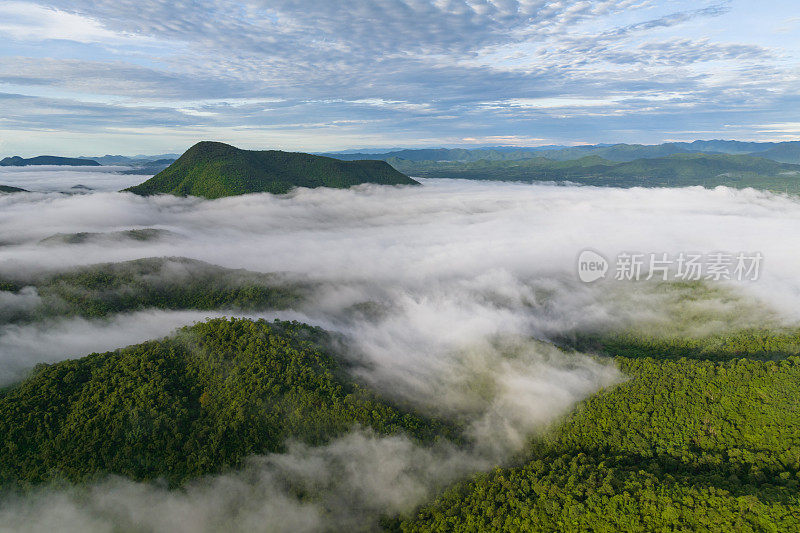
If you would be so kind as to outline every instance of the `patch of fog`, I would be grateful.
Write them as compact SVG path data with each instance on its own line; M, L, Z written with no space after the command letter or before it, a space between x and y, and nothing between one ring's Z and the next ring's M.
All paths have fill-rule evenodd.
M117 477L89 485L39 489L24 496L7 496L0 503L0 531L28 532L49 531L84 533L119 531L146 531L200 533L221 531L256 532L375 531L380 517L408 513L450 483L474 471L488 468L492 463L445 443L423 448L402 436L379 437L369 432L356 431L324 446L310 447L299 444L290 445L287 453L252 458L241 471L198 480L183 489L171 490L154 483L136 483Z
M31 324L7 324L0 327L0 387L8 385L24 377L38 363L51 363L96 352L104 352L168 335L181 326L225 315L223 311L144 311L130 314L119 314L107 319L93 319L76 318L52 320Z
M698 335L738 327L796 321L798 316L800 249L786 245L800 224L800 203L796 199L750 190L714 189L624 189L426 180L423 187L360 187L350 190L298 190L286 196L250 195L210 201L170 197L143 198L128 194L104 193L68 197L44 194L0 196L0 242L15 243L0 247L0 274L160 256L184 256L232 268L284 273L289 278L320 283L317 294L291 311L253 315L305 321L344 335L343 352L355 362L359 377L385 395L464 422L475 444L470 450L417 447L402 437L380 437L358 432L319 448L293 447L288 454L256 458L245 471L202 479L182 492L115 479L86 486L38 491L7 505L0 522L42 528L51 524L83 530L322 530L361 529L374 526L380 513L406 513L453 479L503 461L522 448L532 433L568 411L580 400L623 379L613 365L584 355L560 351L543 341L577 333L629 328ZM17 377L36 362L62 359L162 336L177 327L218 313L144 311L95 322L78 319L4 328L0 333L0 356ZM577 254L590 247L611 258L620 252L761 251L766 259L759 282L666 287L654 282L580 283L575 274ZM170 231L167 238L131 244L127 242L38 243L53 233L112 232L149 226ZM296 492L314 495L298 501Z
M88 190L99 191L118 191L145 181L149 176L120 174L120 171L129 170L128 166L64 166L37 165L20 167L6 166L0 167L0 185L8 185L22 188L28 191L41 193L56 192L82 193Z

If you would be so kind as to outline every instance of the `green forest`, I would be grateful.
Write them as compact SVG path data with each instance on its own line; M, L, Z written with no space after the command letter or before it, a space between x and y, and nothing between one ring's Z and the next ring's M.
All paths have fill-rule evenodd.
M397 531L788 531L800 528L800 366L798 331L745 330L693 339L638 338L629 333L579 339L573 345L613 360L626 377L624 382L594 395L529 442L527 449L511 463L455 484L410 515L383 519L383 527ZM174 337L39 367L25 380L0 392L0 481L22 489L59 480L84 481L112 473L138 480L166 479L174 488L203 475L238 468L249 455L283 451L287 438L317 445L357 428L369 428L380 434L407 434L424 445L443 439L468 447L458 421L432 418L388 401L357 381L325 331L298 323L216 319L180 330Z
M105 317L115 313L135 311L152 308L171 310L193 309L198 310L211 310L218 309L248 311L286 308L301 301L310 290L309 286L286 280L277 275L227 269L199 261L182 258L147 258L118 263L110 263L86 266L69 271L18 278L0 278L0 290L17 293L26 287L34 287L40 299L39 304L31 308L0 311L0 324L30 322L48 318L78 316L89 318ZM79 241L89 237L70 235L55 238Z
M416 185L417 183L385 162L376 160L346 161L311 154L274 151L254 151L244 150L219 142L204 141L194 145L168 167L143 183L125 190L141 195L170 194L181 196L197 196L211 199L256 192L285 193L295 187L322 187L343 188L366 183L389 185Z
M563 424L555 426L545 437L531 441L531 459L517 466L497 469L451 488L418 512L417 516L402 523L402 531L605 531L793 531L800 528L800 449L800 360L794 355L778 361L736 359L720 362L685 358L676 360L622 356L614 358L629 380L582 403ZM756 345L745 349L757 354Z
M123 475L135 480L166 479L174 486L199 476L241 466L244 459L255 454L282 451L287 438L317 445L356 427L369 428L380 434L402 432L426 443L440 436L458 437L457 427L436 421L386 402L350 378L343 364L329 352L330 338L323 331L299 323L217 319L180 330L174 337L49 365L39 365L27 380L0 393L0 482L22 486L60 479L79 481L110 473Z

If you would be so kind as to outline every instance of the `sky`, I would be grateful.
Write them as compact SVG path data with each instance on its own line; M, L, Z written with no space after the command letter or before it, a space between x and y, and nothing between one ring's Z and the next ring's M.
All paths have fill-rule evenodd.
M353 148L447 146L524 146L625 142L646 144L714 138L779 141L800 139L800 4L793 0L601 0L589 1L517 0L253 0L64 0L12 1L0 2L0 156L138 154L181 152L199 140L219 140L247 148L323 151Z

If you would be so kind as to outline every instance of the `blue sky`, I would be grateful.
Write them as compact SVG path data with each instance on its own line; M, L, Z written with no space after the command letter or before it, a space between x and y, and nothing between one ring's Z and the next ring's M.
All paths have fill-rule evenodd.
M223 0L82 0L12 1L0 2L0 154L122 154L180 152L198 140L215 139L246 147L317 151L364 147L532 145L709 139L800 140L800 3L790 0L734 1L634 0L563 1L543 0L258 0L242 2Z

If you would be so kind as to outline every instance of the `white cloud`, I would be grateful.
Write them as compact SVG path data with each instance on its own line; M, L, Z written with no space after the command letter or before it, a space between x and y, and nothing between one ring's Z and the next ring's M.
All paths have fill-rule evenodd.
M93 18L57 9L44 7L35 3L11 1L0 4L0 34L5 34L11 38L28 41L65 40L83 43L92 43L101 42L118 43L128 41L135 37L130 34L113 31L106 28L98 21Z
M623 379L612 363L577 353L567 354L540 340L581 332L642 328L667 334L698 334L749 326L797 323L800 251L785 244L800 219L800 201L755 190L705 189L621 189L426 179L423 187L360 187L348 190L298 190L283 196L256 194L210 201L167 196L144 198L117 192L68 197L56 194L0 195L0 273L7 276L31 275L35 270L154 256L186 256L234 268L283 273L290 278L318 283L313 298L289 311L267 312L262 316L304 321L340 333L354 372L384 395L411 402L422 411L462 420L475 444L467 451L449 446L420 447L402 436L380 437L358 431L321 447L291 446L288 453L256 458L242 471L202 479L179 491L116 479L57 490L44 488L21 497L7 496L0 508L0 522L13 530L69 529L85 531L137 528L172 531L346 530L373 523L381 513L407 513L450 481L502 462L524 447L527 438L572 408L576 402ZM665 252L723 250L758 250L766 257L761 280L749 285L722 285L706 299L634 281L586 285L576 280L575 261L579 251L589 246L612 258L619 251ZM11 381L37 362L63 359L164 335L176 326L225 312L147 311L98 320L71 319L0 327L0 384ZM111 231L148 225L173 231L169 239L132 245L112 242L41 246L37 240L56 232ZM0 294L0 300L27 308L38 302L30 289L18 295Z

